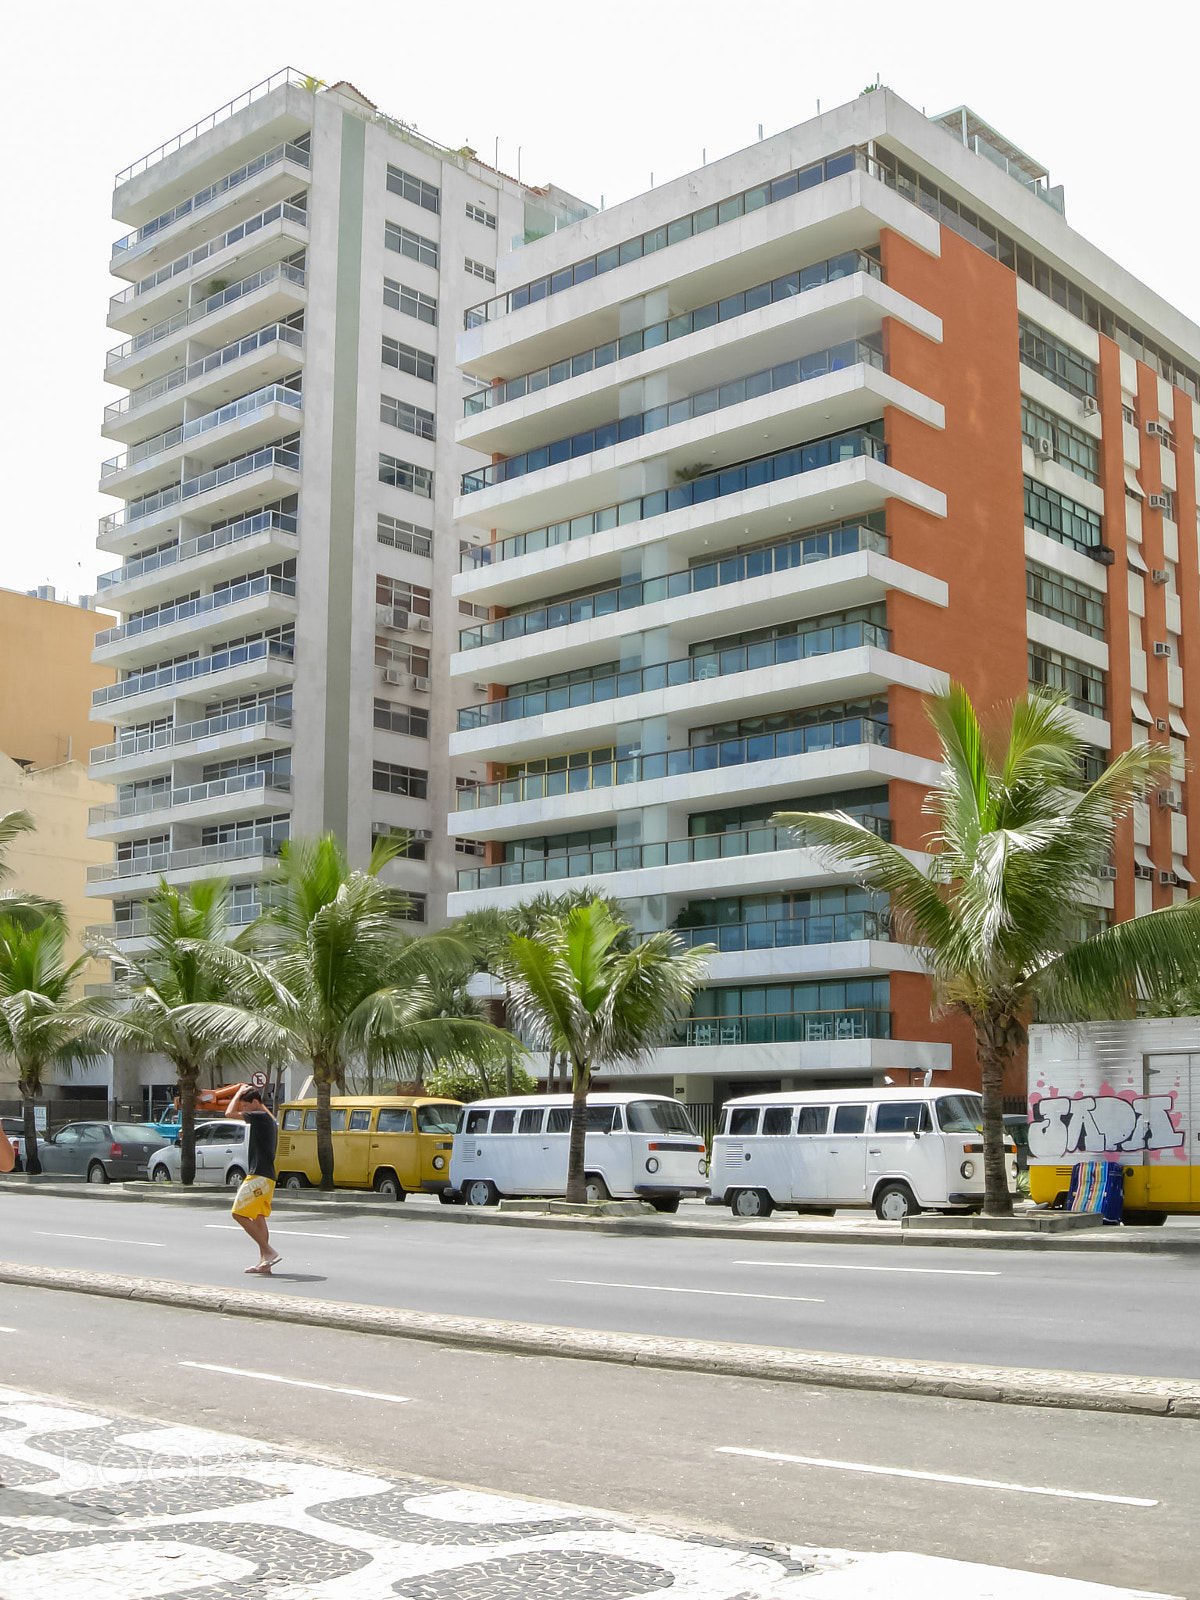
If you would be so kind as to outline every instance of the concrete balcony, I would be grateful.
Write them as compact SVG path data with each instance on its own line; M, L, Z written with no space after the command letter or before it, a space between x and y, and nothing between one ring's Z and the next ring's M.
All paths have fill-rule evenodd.
M89 808L88 838L117 839L144 833L148 824L165 827L200 821L210 824L228 819L273 814L292 809L291 774L257 771L208 782L151 791Z
M143 896L156 889L160 876L182 887L217 872L236 874L238 878L251 877L269 871L278 853L275 841L258 838L245 838L212 845L178 849L87 867L86 895L110 900L114 894L113 884L119 884L122 896L133 898Z
M170 772L178 762L232 755L251 755L270 748L290 746L293 736L290 711L264 705L142 734L128 734L112 744L93 748L90 753L90 776L100 781L116 784L129 776L150 777Z
M907 1083L907 1073L949 1073L952 1066L952 1046L934 1042L870 1038L793 1041L765 1044L740 1043L714 1029L711 1043L670 1047L656 1051L647 1063L638 1066L637 1073L679 1077L688 1074L761 1079L785 1076L796 1080L812 1073L821 1077L881 1081L885 1074Z
M300 391L271 384L148 439L102 465L99 491L127 499L143 497L177 481L185 467L189 477L197 475L212 462L253 451L300 425L302 404Z
M124 512L100 518L97 547L127 557L146 547L161 545L184 517L208 521L227 518L232 522L255 511L259 506L298 492L300 481L300 454L296 449L268 446L224 463L219 468L188 478L126 508Z
M100 575L97 584L97 599L101 604L126 611L143 608L176 594L182 585L207 584L224 573L257 566L269 566L295 556L299 549L295 515L271 511L245 518Z
M173 713L176 701L217 700L246 692L292 684L295 678L294 646L277 641L260 640L209 656L203 656L158 670L131 677L94 692L90 719L120 726L134 725Z
M92 659L97 663L135 670L137 661L152 652L157 656L184 643L190 648L204 648L231 635L272 628L294 620L297 612L295 580L264 576L234 585L98 633Z

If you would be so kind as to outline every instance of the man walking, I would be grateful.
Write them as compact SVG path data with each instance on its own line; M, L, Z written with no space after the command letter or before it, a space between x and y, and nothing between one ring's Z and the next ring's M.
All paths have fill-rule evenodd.
M238 1189L232 1208L232 1215L259 1248L259 1262L245 1269L248 1274L267 1276L282 1257L270 1246L267 1220L269 1216L276 1177L274 1162L277 1145L277 1123L273 1115L266 1107L257 1088L243 1087L229 1104L226 1116L242 1115L250 1128L248 1143L248 1174Z

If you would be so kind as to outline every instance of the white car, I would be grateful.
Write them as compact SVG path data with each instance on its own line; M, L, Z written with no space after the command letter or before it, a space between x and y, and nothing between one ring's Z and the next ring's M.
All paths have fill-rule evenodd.
M199 1122L195 1129L196 1183L237 1187L245 1178L248 1168L248 1149L249 1127L243 1120ZM147 1175L152 1182L180 1182L182 1152L177 1139L175 1143L154 1152Z

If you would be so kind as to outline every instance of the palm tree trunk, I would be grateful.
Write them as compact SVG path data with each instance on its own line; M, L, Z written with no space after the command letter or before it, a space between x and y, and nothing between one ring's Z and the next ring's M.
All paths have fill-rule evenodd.
M20 1087L23 1101L24 1134L23 1139L23 1163L26 1173L38 1175L42 1170L39 1158L34 1103L34 1092L32 1086L22 1083Z
M195 1139L195 1115L198 1072L190 1067L180 1067L177 1062L178 1083L180 1100L180 1177L182 1186L192 1186L195 1180L196 1162Z
M585 1140L587 1117L587 1097L590 1084L590 1068L587 1062L573 1059L573 1098L569 1140L566 1200L575 1203L586 1203Z
M323 1190L333 1190L335 1162L332 1140L330 1100L331 1096L330 1074L326 1063L314 1061L317 1099L316 1130L317 1157L321 1175L319 1187Z
M1003 1073L1009 1053L1000 1042L1007 1030L1006 1019L988 1015L975 1021L977 1053L981 1068L983 1103L983 1151L985 1191L983 1212L987 1216L1012 1217L1013 1209L1006 1171L1003 1126Z

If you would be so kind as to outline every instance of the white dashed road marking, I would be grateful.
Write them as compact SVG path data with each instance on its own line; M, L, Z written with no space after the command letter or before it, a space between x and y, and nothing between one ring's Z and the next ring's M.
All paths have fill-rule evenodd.
M325 1384L288 1378L267 1372L189 1361L180 1361L180 1366L233 1376L243 1377L325 1392L397 1403L411 1403L410 1398L393 1394Z
M341 1240L348 1240L351 1236L340 1235L271 1227L270 1232L272 1236L280 1235ZM241 1231L239 1224L207 1224L206 1228L215 1230L232 1231Z
M1000 1271L984 1269L944 1269L909 1266L898 1266L797 1262L786 1262L748 1259L734 1261L734 1265L787 1268L828 1271L860 1271L936 1275L1000 1276Z
M749 1298L763 1300L816 1303L825 1303L822 1297L780 1295L699 1288L608 1282L593 1280L579 1280L551 1279L550 1282L584 1286L606 1287L654 1292L689 1294L737 1298Z
M109 1236L93 1236L70 1233L36 1230L38 1236L81 1240L111 1244L119 1244L134 1245L151 1248L168 1248L165 1243L149 1241L144 1241L116 1238Z

